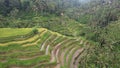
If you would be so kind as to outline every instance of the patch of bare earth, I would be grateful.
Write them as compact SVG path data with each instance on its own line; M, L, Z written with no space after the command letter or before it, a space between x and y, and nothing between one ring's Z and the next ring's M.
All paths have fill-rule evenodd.
M78 57L80 53L85 49L82 48L80 49L78 49L73 55L72 59L70 63L70 68L78 68L77 64L76 66L74 62L76 61L76 57Z

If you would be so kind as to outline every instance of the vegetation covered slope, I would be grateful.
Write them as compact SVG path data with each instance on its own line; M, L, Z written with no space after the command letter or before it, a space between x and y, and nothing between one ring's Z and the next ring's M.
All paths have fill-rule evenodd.
M14 19L10 17L9 18L7 17L3 18L5 17L1 17L0 27L3 28L26 28L37 27L41 27L49 29L53 31L58 32L65 35L72 36L79 36L81 30L80 29L84 26L80 24L76 21L67 17L61 16L61 17L53 15L45 16L38 16L32 15L34 16L30 15L26 15L19 18L15 19Z
M20 28L43 27L53 31L58 32L61 34L68 36L73 37L79 40L79 38L84 37L87 39L98 43L100 45L97 45L93 47L91 46L85 50L81 56L79 57L76 58L76 60L78 60L73 63L79 65L79 67L80 68L118 68L120 67L119 62L120 64L120 51L119 47L120 43L120 32L119 22L120 24L120 0L0 0L0 27L3 28ZM34 34L32 35L26 35L28 36L27 38L22 35L18 36L17 43L20 41L20 43L29 42L30 41L25 39L27 39L34 36ZM5 43L4 45L11 43L13 40L12 44L15 43L16 39L17 38L11 40L11 37L9 37L10 39L5 38L0 39L1 44ZM72 47L67 46L66 52L69 52L71 55L73 51L74 53L74 49L70 50ZM67 66L71 63L68 63L70 60L69 61L65 61L67 64L63 65L63 67ZM65 55L67 60L70 55ZM45 41L47 39L41 39ZM83 56L82 61L81 58L82 55ZM25 41L21 41L22 40L27 40ZM44 46L41 48L44 49ZM34 33L34 32L35 31L31 32ZM56 51L59 52L59 50ZM36 34L36 29L35 32Z
M78 67L79 64L78 60L76 60L80 55L92 42L90 42L86 40L81 38L82 39L75 39L70 37L64 36L58 33L49 31L49 30L43 28L39 28L38 31L38 33L33 36L30 37L30 38L17 41L16 40L2 43L0 43L0 67L3 68L13 68L17 67L24 68L48 68L46 67L53 68L73 68ZM26 30L31 31L31 28L23 29L24 28L20 29L22 31ZM7 29L9 30L13 30L13 32L14 32L19 29ZM7 34L7 30L6 28L6 32ZM74 63L75 61L75 65Z

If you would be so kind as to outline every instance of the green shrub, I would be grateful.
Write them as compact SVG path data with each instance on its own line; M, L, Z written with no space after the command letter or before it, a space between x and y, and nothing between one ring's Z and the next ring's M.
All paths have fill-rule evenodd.
M35 28L32 30L34 34L37 34L38 32L39 31Z

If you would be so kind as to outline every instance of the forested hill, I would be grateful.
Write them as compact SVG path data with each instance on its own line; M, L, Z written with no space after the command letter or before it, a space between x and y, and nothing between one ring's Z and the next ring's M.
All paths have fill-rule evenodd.
M79 63L79 67L82 68L118 68L120 67L119 62L120 64L120 0L0 0L0 28L46 28L49 30L60 33L60 34L71 37L77 39L83 37L88 40L99 44L94 47L86 52L88 54L85 54L81 61Z
M51 16L51 14L55 15L56 16L64 16L64 17L66 16L75 20L81 23L84 23L97 22L96 24L101 26L103 27L107 25L110 21L114 21L119 19L118 18L120 14L119 12L120 12L119 0L89 0L83 1L85 0L0 0L0 12L1 16L7 16L15 18L22 18L26 16L29 16L27 17L28 19L31 15L32 18L36 16Z

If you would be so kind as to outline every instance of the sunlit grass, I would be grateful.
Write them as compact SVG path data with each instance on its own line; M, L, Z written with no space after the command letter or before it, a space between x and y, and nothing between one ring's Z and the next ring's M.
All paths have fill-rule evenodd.
M3 37L8 37L12 36L23 35L27 34L32 31L32 28L0 28L0 38Z

